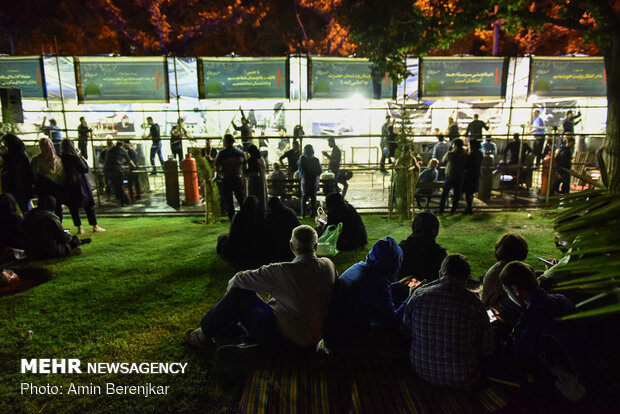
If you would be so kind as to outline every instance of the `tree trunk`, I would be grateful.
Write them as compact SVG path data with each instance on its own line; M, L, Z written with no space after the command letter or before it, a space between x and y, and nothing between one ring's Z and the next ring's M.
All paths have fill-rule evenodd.
M606 135L604 143L603 159L604 159L610 186L616 190L620 190L620 33L615 32L612 36L611 46L604 53L606 73L608 108L607 116Z

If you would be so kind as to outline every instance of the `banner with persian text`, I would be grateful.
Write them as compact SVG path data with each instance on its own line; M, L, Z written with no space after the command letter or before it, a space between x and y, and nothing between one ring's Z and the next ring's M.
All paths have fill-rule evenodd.
M144 103L169 103L169 93L167 59L162 57L75 57L76 86L79 103L139 102Z
M607 92L606 83L606 73L603 58L577 57L533 57L531 61L529 94L546 97L593 97L606 96Z
M312 57L310 61L309 78L310 98L345 99L354 98L357 94L365 98L386 99L392 99L394 95L394 88L392 79L385 73L381 76L373 79L371 72L370 63L367 59L344 58Z
M420 96L426 99L443 97L458 98L500 98L505 96L505 89L507 74L507 59L503 58L444 57L421 58L420 69L422 73L420 77Z
M287 98L289 94L288 89L288 58L238 58L198 58L199 99L256 98Z
M39 56L31 56L27 57L0 57L0 88L15 89L21 89L21 98L46 98L47 93L43 67L43 59Z

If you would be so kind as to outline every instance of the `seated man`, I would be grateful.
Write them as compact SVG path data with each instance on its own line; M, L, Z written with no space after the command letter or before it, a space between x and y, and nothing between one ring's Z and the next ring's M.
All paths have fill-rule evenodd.
M253 270L239 272L229 281L227 293L202 319L200 328L186 331L186 341L193 346L207 349L215 344L214 338L223 336L239 322L262 350L273 356L289 355L315 346L322 337L324 319L327 313L333 286L337 273L335 266L329 259L316 257L317 241L317 234L310 226L302 225L293 230L290 242L290 247L296 257L292 262L275 263ZM272 297L267 304L256 292L268 294ZM240 344L237 350L248 345Z
M584 385L590 381L590 367L594 365L589 359L592 355L587 340L588 336L579 320L561 321L561 317L574 313L575 308L571 301L561 294L549 294L539 287L532 267L520 261L514 261L507 264L500 274L501 283L509 298L523 310L521 316L511 335L511 343L507 345L511 365L503 371L513 371L518 375L517 380L523 383L527 369L534 378L534 386L546 393L552 384L567 398L574 401L581 399L585 393Z
M285 172L280 169L280 165L277 163L273 163L273 171L269 174L268 179L268 194L271 196L282 197L286 197L286 182L287 176Z
M392 283L395 274L402 261L402 251L395 240L389 236L376 242L364 261L355 264L345 271L336 282L329 312L325 323L324 342L328 348L334 350L340 347L366 343L373 328L380 327L384 333L396 335L400 326L404 309L404 304L395 309L393 295L399 297L401 302L407 297L408 291L407 285L411 278Z
M482 378L483 366L483 359L493 353L494 349L492 329L485 309L478 297L465 287L470 275L470 266L466 258L459 254L450 254L443 260L440 270L440 279L418 289L414 292L405 309L404 322L405 328L411 328L410 360L414 370L421 378L435 385L457 388L467 388L477 385Z
M31 210L26 214L23 224L23 232L25 243L25 251L27 256L34 259L48 259L68 256L81 253L80 244L90 243L90 239L81 239L64 231L63 227L59 219L53 212L56 206L56 202L54 198L50 196L45 196L38 199L38 207Z
M481 299L485 307L492 310L499 317L498 321L493 323L498 339L508 335L517 321L521 312L520 308L509 298L502 286L500 279L500 274L506 264L512 261L519 260L521 261L526 259L528 254L528 245L526 240L521 236L515 233L506 233L500 237L495 246L494 253L497 261L483 276L483 283L481 295Z

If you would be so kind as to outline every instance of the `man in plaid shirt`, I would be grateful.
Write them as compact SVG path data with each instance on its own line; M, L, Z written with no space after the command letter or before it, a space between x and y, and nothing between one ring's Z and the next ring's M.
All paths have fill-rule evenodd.
M468 388L476 385L482 377L483 359L493 354L494 346L492 330L486 310L478 297L466 288L466 283L470 276L470 266L465 256L458 254L450 254L443 260L440 270L440 279L418 289L414 292L405 309L404 326L411 329L412 338L410 350L410 360L414 370L421 378L435 385L457 388Z

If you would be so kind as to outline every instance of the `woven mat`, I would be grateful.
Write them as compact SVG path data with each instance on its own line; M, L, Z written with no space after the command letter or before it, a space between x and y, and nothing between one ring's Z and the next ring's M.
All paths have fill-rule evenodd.
M254 369L249 375L238 410L239 413L289 413L293 414L348 413L491 413L507 405L507 394L492 384L475 391L455 391L433 386L416 377L407 361L380 357L364 360L316 354L299 360L272 362Z

